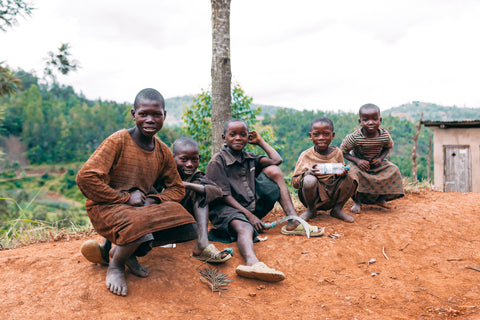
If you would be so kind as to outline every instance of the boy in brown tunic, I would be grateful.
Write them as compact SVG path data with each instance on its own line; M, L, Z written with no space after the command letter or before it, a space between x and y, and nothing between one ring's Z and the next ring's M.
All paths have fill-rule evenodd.
M137 276L146 277L149 271L139 264L136 257L145 255L151 250L153 243L162 244L192 240L196 237L195 219L177 202L183 198L185 191L172 154L168 147L154 135L162 128L166 114L164 99L160 93L153 89L144 89L137 94L131 113L136 125L130 129L123 129L113 134L104 141L91 156L79 171L77 178L77 184L82 193L87 197L86 209L93 226L98 233L116 245L110 252L110 258L106 279L106 286L114 294L125 296L128 292L125 277L125 265ZM148 194L153 185L162 185L163 191L157 194Z
M339 163L344 164L343 155L339 148L330 145L332 140L335 136L333 123L329 118L323 117L317 117L311 123L309 136L313 143L313 147L306 150L301 154L297 162L291 181L294 188L298 189L298 195L300 200L307 209L301 216L303 219L307 220L315 216L318 210L327 210L331 209L330 215L348 222L353 222L355 219L343 211L343 207L347 200L355 193L357 186L357 182L349 175L346 169L340 174L322 174L315 166L320 163Z

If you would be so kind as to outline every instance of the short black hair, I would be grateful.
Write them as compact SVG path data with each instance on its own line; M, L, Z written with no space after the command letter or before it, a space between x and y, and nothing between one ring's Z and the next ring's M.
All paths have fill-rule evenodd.
M223 134L225 134L228 129L228 126L232 123L236 122L240 122L244 123L247 129L248 132L248 125L244 120L236 118L232 118L232 119L226 122L224 126L224 129Z
M321 117L316 117L316 118L312 120L310 127L310 131L311 131L314 124L319 123L327 123L331 128L332 132L334 131L334 127L333 122L332 120L326 117L320 116Z
M361 116L361 113L365 110L370 110L375 109L380 115L380 109L377 105L369 103L361 106L359 110L359 116Z
M190 146L198 150L199 150L199 146L197 142L193 139L189 137L180 137L174 141L172 148L172 152L174 156L177 154L178 150L179 149L177 148Z
M138 105L144 102L159 102L162 106L165 111L165 102L163 97L161 93L156 90L152 88L145 88L140 91L136 96L134 102L134 108L136 109Z

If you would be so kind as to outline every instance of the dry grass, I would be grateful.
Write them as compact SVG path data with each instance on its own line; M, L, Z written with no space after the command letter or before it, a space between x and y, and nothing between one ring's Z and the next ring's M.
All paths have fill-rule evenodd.
M417 181L416 182L411 178L404 177L403 180L403 184L404 192L407 194L418 194L426 190L437 191L441 191L441 190L434 186L433 182L429 180Z

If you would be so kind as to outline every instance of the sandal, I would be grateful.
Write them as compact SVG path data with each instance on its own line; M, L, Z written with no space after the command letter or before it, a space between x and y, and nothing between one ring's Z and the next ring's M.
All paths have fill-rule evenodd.
M201 253L200 255L194 255L192 252L191 257L192 257L198 260L211 263L222 263L232 258L232 256L229 252L225 257L222 258L222 256L223 250L222 252L217 249L214 244L209 244Z
M285 225L281 229L281 233L285 235L291 235L306 236L306 233L304 228L300 223L295 229L291 230L287 230ZM316 226L309 225L310 235L310 237L319 237L323 235L325 227L319 228Z
M107 265L110 263L104 258L105 254L103 248L94 240L86 240L88 241L84 242L81 248L81 252L84 257L90 262L102 265Z
M238 276L256 279L269 282L277 282L281 281L285 279L284 273L275 269L267 267L263 262L258 262L251 266L239 265L235 270Z

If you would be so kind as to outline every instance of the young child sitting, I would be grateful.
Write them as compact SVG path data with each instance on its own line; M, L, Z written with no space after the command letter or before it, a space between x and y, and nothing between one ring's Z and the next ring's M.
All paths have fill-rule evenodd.
M125 276L125 265L134 274L141 277L148 277L148 270L139 264L136 257L146 255L154 244L164 244L191 240L196 238L196 227L194 218L178 203L184 196L185 190L172 154L168 147L154 136L162 128L166 114L164 99L158 91L149 88L141 91L137 94L131 114L135 122L135 127L118 131L107 138L90 157L80 170L77 177L77 185L86 198L86 210L93 226L98 233L116 246L109 251L110 260L106 277L106 286L114 294L126 296L128 291ZM148 194L155 183L163 186L163 192L156 194Z
M176 140L173 144L173 153L177 168L186 189L186 193L184 198L179 202L187 211L194 215L198 228L198 236L196 245L193 250L192 257L202 261L207 261L213 263L220 263L228 260L233 256L226 252L221 252L216 248L214 244L210 244L208 240L208 204L216 199L223 197L222 190L212 182L205 178L205 174L197 169L200 162L199 147L196 141L187 137L183 137Z
M366 104L359 108L359 123L361 128L346 136L341 145L341 149L345 158L350 161L351 173L358 183L357 193L353 197L354 203L350 212L359 213L361 209L361 203L372 204L376 204L385 208L390 208L388 201L404 196L402 180L398 167L385 158L388 154L394 143L389 133L384 129L380 127L382 120L379 107L373 104Z
M249 132L247 124L243 120L233 119L226 123L222 137L225 143L220 152L213 156L207 167L206 176L217 184L223 191L223 201L216 201L210 204L210 220L216 229L210 230L210 236L222 238L224 242L231 242L237 240L238 249L245 261L245 265L239 265L236 269L236 273L240 276L273 282L282 280L286 277L282 272L268 267L256 257L253 246L253 242L257 235L265 230L265 226L260 219L264 217L273 207L278 199L286 215L297 216L281 171L278 166L282 161L281 156L254 131ZM282 228L282 233L301 235L307 234L298 222L289 221L287 225ZM266 153L268 157L247 152L243 150L248 143L260 146ZM321 236L324 232L316 227L310 226L310 236Z
M335 136L333 122L329 119L325 117L317 117L311 123L309 136L313 143L313 147L306 150L301 154L298 160L291 180L292 186L298 190L298 195L300 200L307 209L301 216L303 219L307 220L315 216L318 210L327 210L331 209L330 215L348 222L353 222L355 219L343 211L343 207L347 200L355 193L357 187L357 183L348 173L346 167L341 174L322 174L316 165L320 163L339 163L344 164L343 155L339 148L330 145L332 140Z

